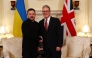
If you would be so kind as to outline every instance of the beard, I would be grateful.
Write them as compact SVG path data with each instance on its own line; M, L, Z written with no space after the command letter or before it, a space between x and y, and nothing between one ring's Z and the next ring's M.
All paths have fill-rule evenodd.
M32 16L27 19L30 19L32 21L34 21L36 19Z

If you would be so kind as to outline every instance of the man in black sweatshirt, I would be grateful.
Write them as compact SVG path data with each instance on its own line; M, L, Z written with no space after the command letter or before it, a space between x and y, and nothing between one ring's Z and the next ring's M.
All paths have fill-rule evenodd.
M35 19L35 14L36 16L35 10L33 8L29 8L31 9L28 9L27 14L28 19L23 22L22 25L23 41L22 42L22 58L37 58L37 52L39 51L37 51L39 44L39 42L40 38L38 33L39 29L38 21L37 23L34 19Z

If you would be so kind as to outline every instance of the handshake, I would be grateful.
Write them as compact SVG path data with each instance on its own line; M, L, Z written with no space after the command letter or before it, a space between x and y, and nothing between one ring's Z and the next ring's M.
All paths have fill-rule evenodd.
M40 39L39 42L38 53L41 49L42 50L43 45L42 44L43 40L42 36L39 36Z
M39 42L43 42L43 40L42 36L38 36L42 39L40 40L39 41Z

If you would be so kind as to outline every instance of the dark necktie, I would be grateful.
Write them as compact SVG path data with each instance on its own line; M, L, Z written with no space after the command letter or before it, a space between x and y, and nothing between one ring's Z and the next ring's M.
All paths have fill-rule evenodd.
M48 26L47 19L45 21L45 26L46 32L48 30Z

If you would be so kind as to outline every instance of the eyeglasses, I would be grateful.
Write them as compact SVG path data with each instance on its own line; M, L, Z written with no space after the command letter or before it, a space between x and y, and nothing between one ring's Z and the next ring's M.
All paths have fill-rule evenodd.
M49 11L41 11L44 12L51 12Z

